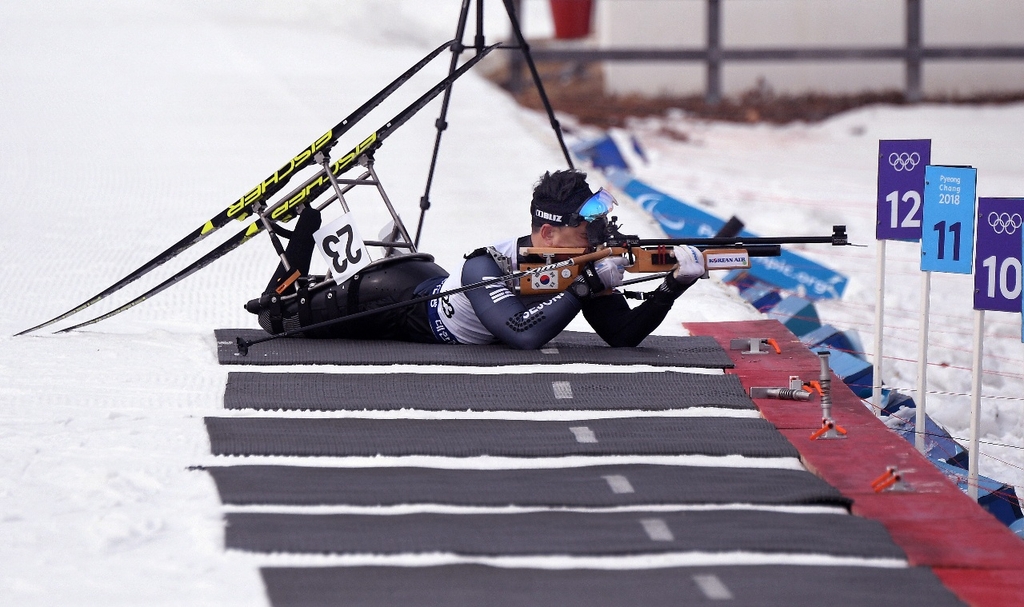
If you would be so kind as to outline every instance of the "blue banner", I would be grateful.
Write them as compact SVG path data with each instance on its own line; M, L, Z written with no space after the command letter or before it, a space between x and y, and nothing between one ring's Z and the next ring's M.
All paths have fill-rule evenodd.
M812 300L841 298L848 281L847 277L795 253L783 250L781 257L751 257L752 267L745 271L752 277L780 288L791 291ZM607 175L611 182L641 206L655 218L669 237L681 238L702 237L713 237L726 222L655 189L623 172L612 171ZM752 232L744 231L739 234L744 237L757 237Z

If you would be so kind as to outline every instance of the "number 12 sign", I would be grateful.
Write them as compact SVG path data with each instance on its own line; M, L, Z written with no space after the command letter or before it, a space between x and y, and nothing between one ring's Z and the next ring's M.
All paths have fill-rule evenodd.
M930 162L930 140L879 140L878 184L876 222L876 240L889 240L917 241L921 239L922 230L921 223L925 168Z
M1024 199L998 198L979 198L978 203L977 226L977 241L975 259L976 272L975 277L974 310L1021 312L1022 274L1022 233L1024 229Z
M971 274L974 237L976 179L976 169L969 167L927 166L925 172L924 206L922 220L921 257L921 271Z

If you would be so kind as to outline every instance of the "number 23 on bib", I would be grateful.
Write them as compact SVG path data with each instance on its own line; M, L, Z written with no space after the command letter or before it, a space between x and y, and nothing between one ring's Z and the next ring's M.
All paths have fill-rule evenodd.
M326 262L335 282L340 284L347 280L371 262L368 252L357 230L351 213L346 213L322 227L314 235L316 246Z

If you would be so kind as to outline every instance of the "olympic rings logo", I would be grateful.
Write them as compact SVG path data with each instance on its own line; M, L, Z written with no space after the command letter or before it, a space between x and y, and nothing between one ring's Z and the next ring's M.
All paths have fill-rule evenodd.
M889 163L897 172L913 170L919 163L921 159L919 154L915 152L911 153L898 153L894 152L889 155L888 159Z
M1023 222L1021 214L1016 213L1010 214L1005 212L1001 213L997 213L993 211L988 214L988 223L993 229L996 234L1004 234L1011 235L1021 228Z

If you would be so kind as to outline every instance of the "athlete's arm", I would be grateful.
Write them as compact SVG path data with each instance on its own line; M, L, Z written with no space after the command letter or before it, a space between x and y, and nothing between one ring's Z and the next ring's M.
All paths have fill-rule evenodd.
M522 301L503 283L497 283L486 287L470 290L466 293L475 313L486 329L499 340L515 349L538 349L561 332L581 309L581 300L571 293L563 292L529 306ZM487 254L472 257L465 262L462 272L462 284L469 284L497 277L503 274L493 259Z
M643 304L631 309L623 296L619 293L591 298L584 303L582 309L584 316L600 337L613 347L636 347L655 329L661 324L674 302L688 287L669 275Z

